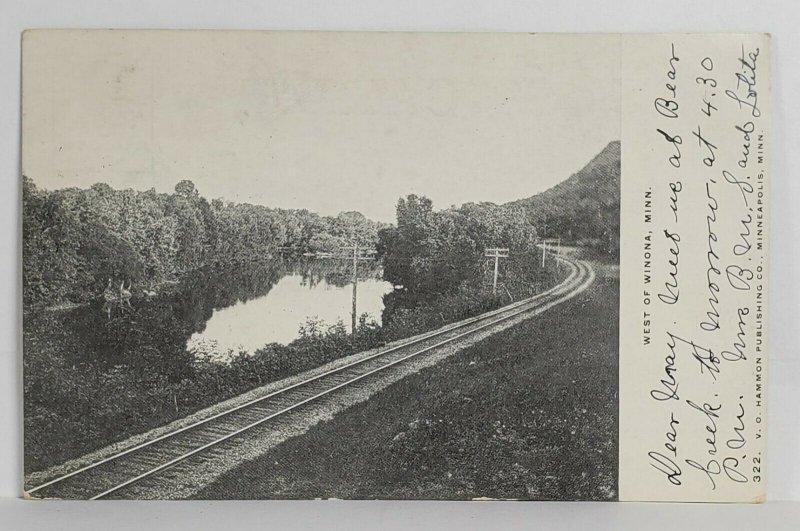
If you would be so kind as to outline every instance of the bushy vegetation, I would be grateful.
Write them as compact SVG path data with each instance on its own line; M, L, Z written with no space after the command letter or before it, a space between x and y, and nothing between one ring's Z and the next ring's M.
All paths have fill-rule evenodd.
M471 204L435 211L429 198L411 195L399 200L397 207L397 225L379 230L378 255L384 265L384 278L401 288L384 297L383 325L391 331L404 329L408 326L433 327L473 315L540 291L543 286L553 284L556 274L552 269L539 267L536 229L529 221L523 208L516 206L499 206L491 203ZM501 260L497 292L492 294L494 260L485 256L486 249L495 247L509 248L509 257Z
M380 327L362 315L355 335L342 322L331 325L311 320L301 328L299 338L288 345L270 344L252 353L229 353L224 364L182 350L177 346L165 353L131 340L137 346L116 364L73 363L60 352L65 346L29 339L24 359L25 427L25 471L31 471L78 456L109 443L185 416L199 409L265 384L375 346L382 341ZM181 370L176 372L163 364L164 358L173 360L172 366ZM160 370L152 370L156 361Z
M66 302L80 303L97 298L103 291L109 280L132 282L137 289L152 289L167 281L178 281L189 272L204 267L217 267L269 258L279 253L290 254L319 251L333 252L344 245L374 246L380 224L369 220L357 212L344 212L335 217L326 217L304 210L283 210L248 204L239 204L216 199L210 202L200 195L191 181L184 180L178 183L173 194L161 194L154 191L115 190L105 184L96 184L88 189L38 190L30 179L23 177L23 298L26 309Z

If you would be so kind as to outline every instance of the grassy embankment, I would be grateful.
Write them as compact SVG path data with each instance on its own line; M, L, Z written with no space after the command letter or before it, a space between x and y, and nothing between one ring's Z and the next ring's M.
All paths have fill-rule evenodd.
M333 419L315 426L305 435L291 439L253 461L236 468L199 493L198 498L355 498L468 499L476 497L531 499L561 499L594 500L615 498L617 490L618 332L619 279L615 267L599 266L597 280L587 291L533 319L499 333L428 369L407 377Z

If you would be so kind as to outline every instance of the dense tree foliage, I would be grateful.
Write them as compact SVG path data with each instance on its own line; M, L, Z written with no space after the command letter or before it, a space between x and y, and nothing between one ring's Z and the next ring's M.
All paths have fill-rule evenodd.
M397 205L397 226L380 230L378 250L384 264L384 277L391 282L401 285L416 297L430 299L457 289L462 283L484 278L486 262L485 249L491 247L507 247L514 256L533 248L536 238L536 231L526 218L523 208L498 206L490 203L470 204L434 212L432 203L428 198L412 195L400 199Z
M508 204L523 208L527 214L529 222L536 227L542 238L561 237L563 241L582 244L595 250L610 259L619 259L620 171L621 148L619 141L614 141L576 174L541 194Z
M375 245L380 224L370 221L358 212L344 212L335 217L326 217L304 210L283 210L248 204L238 204L217 199L210 203L201 196L191 181L183 180L176 185L174 194L164 194L154 191L115 190L105 184L96 184L86 190L73 188L53 191L39 191L31 180L23 177L23 296L26 307L65 302L84 302L100 295L110 279L116 285L122 281L133 282L137 289L152 289L167 281L178 281L189 272L205 266L218 266L267 259L280 253L293 254L319 251L336 252L340 247L355 244L371 247Z
M536 246L537 234L524 209L517 206L500 206L490 203L470 203L436 212L429 198L410 195L397 203L397 225L379 231L378 255L384 263L384 278L400 288L384 298L383 326L397 328L400 322L415 323L422 318L430 328L439 315L439 325L490 309L512 299L527 296L553 281L554 272L539 267ZM493 260L485 256L486 248L501 247L510 249L510 257L501 261L501 273L497 292L492 294ZM453 319L444 318L453 313Z

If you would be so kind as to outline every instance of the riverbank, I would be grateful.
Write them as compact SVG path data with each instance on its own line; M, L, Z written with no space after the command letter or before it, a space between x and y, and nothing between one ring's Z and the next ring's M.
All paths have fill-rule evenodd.
M250 353L233 354L225 364L198 357L185 350L186 338L206 323L218 301L198 302L204 291L193 290L176 302L182 305L178 312L174 302L160 298L148 301L137 310L106 319L103 313L100 327L88 320L80 329L85 333L62 334L54 315L40 316L42 323L27 322L24 337L25 473L43 469L192 414L201 409L267 384L377 346L383 343L409 337L498 307L508 301L485 292L448 295L398 316L390 326L384 328L368 320L362 320L355 335L351 335L346 325L311 322L302 328L300 338L286 345L272 343ZM100 341L109 357L99 352L89 359L74 356ZM547 285L537 286L540 291L561 280L555 272ZM245 278L244 285L253 284Z
M617 265L599 265L597 282L584 293L534 319L528 320L482 341L437 364L394 383L370 398L226 473L194 497L202 499L331 498L458 499L493 498L603 500L617 497L617 406L619 277Z

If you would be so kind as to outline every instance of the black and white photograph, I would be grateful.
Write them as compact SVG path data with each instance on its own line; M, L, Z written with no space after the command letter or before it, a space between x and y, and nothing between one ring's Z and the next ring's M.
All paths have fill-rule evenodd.
M798 300L795 247L797 180L791 178L798 127L789 89L800 76L791 62L800 49L789 6L774 1L569 3L441 0L414 2L118 0L5 0L0 8L0 81L3 243L3 376L0 520L2 529L387 529L794 529L798 507L797 359L792 354Z
M245 499L616 500L618 496L618 397L620 210L620 76L618 36L105 31L31 31L23 36L23 157L22 198L25 493L30 498L91 499Z

